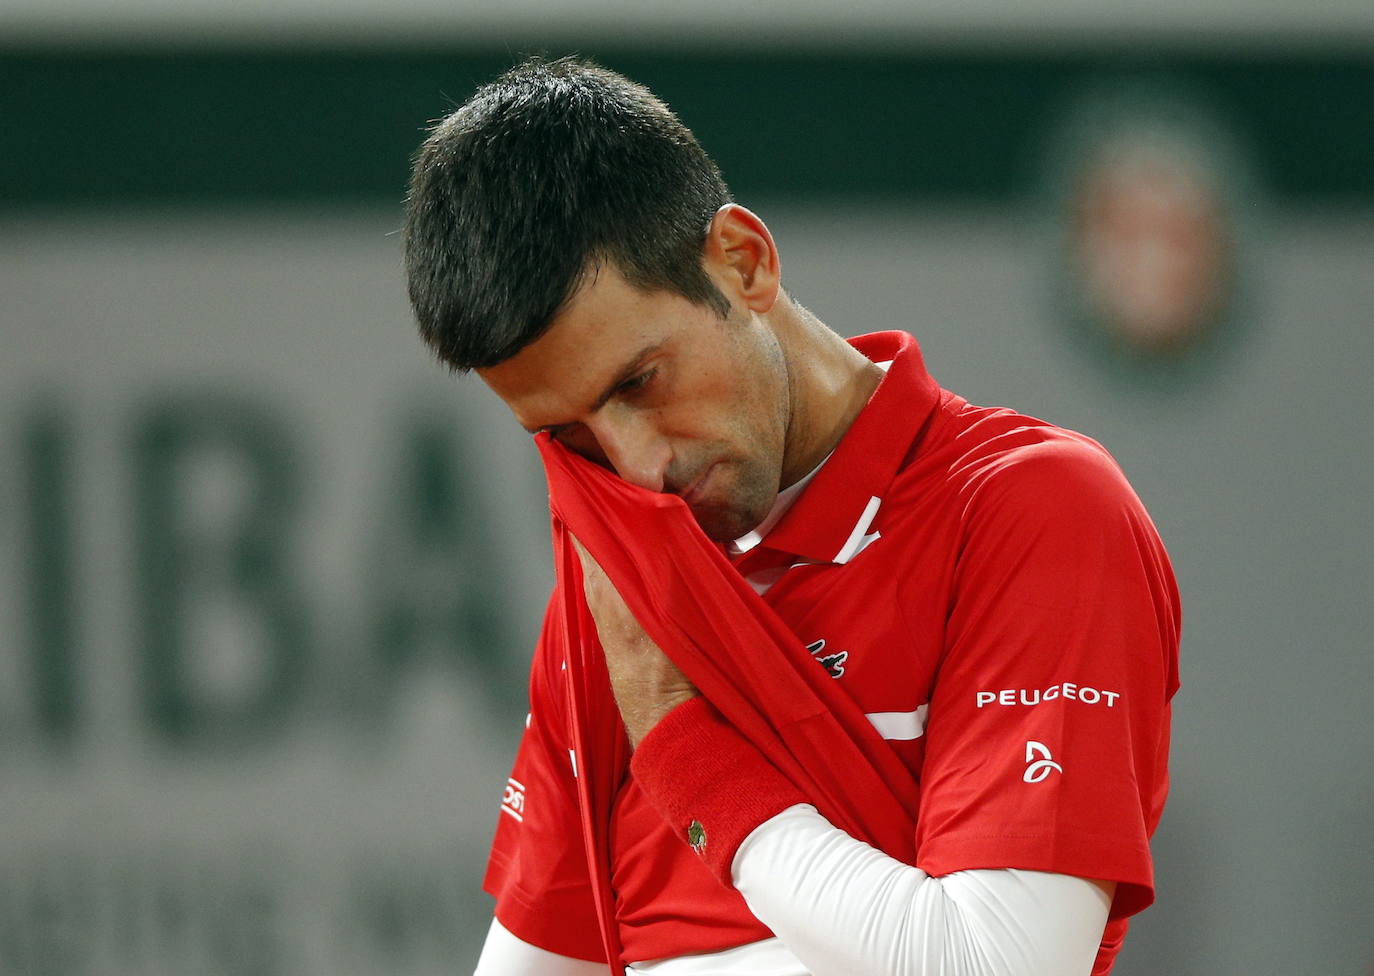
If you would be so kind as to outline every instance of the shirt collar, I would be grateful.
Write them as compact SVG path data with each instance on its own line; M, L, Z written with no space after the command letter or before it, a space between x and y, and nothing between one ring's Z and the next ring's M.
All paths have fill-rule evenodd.
M939 401L941 390L927 371L916 339L904 332L883 332L852 338L849 343L875 362L892 362L869 401L828 459L809 476L810 480L770 530L767 520L756 532L763 536L761 545L768 549L791 553L813 562L845 563L880 535L869 531L892 482Z
M728 543L727 552L733 556L742 555L759 545L783 517L803 491L830 458L829 453L820 463L796 483L780 492L777 496L768 514L761 523L748 533Z

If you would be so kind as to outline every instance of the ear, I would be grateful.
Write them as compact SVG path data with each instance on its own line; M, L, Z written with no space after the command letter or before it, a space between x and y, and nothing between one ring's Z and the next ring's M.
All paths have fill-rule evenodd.
M767 227L759 217L744 207L731 203L723 206L714 214L708 229L704 250L704 263L707 271L728 298L760 314L769 312L780 294L780 262L777 247Z

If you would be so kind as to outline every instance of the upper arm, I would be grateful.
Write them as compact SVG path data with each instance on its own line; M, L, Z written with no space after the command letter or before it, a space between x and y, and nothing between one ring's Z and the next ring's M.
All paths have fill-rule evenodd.
M963 521L944 653L931 698L918 830L919 865L936 876L972 868L1009 867L1103 879L1120 884L1113 915L1131 914L1152 901L1153 882L1148 843L1167 789L1168 701L1177 685L1178 603L1171 570L1152 523L1113 461L1087 439L1064 437L989 456L963 492Z

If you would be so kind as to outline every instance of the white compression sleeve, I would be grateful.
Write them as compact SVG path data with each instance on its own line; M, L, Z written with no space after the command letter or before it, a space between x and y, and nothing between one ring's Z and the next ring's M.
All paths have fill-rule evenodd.
M1091 881L1066 875L1007 869L968 870L936 878L891 858L833 826L810 805L794 805L759 826L743 842L732 863L732 878L754 914L773 930L814 976L967 976L1088 976L1110 910L1108 894Z
M607 969L606 963L597 963L556 954L525 942L513 934L493 918L474 976L605 976Z

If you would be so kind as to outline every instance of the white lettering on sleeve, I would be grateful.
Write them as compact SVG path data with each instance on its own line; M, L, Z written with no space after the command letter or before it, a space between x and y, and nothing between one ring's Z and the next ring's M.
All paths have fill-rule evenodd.
M1026 744L1025 760L1028 765L1022 779L1027 783L1038 783L1044 781L1049 775L1051 771L1063 772L1063 767L1055 761L1048 747L1043 743L1030 739Z
M1114 708L1117 700L1122 697L1121 693L1101 689L1075 682L1064 681L1041 689L1035 688L980 690L975 693L975 705L978 710L990 705L1031 707L1059 699L1076 702L1089 706L1105 704L1105 708Z
M519 821L523 821L525 805L525 786L521 783L512 778L508 778L507 783L504 790L501 811Z

